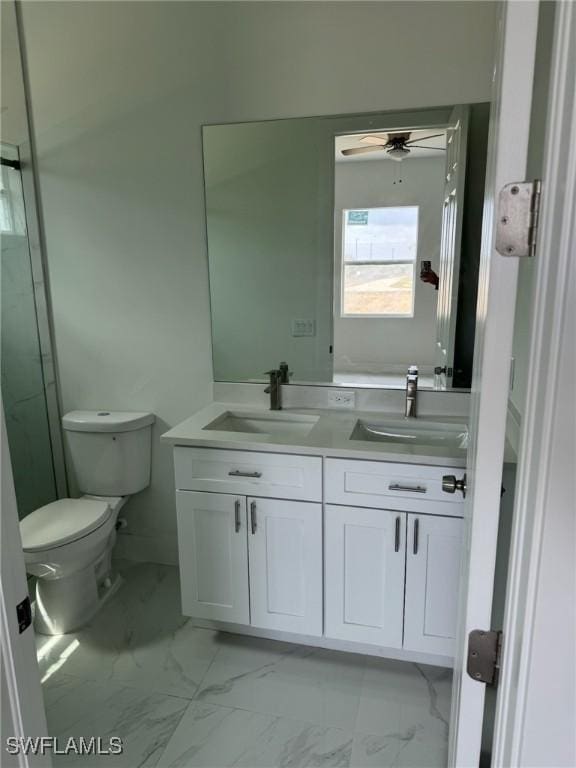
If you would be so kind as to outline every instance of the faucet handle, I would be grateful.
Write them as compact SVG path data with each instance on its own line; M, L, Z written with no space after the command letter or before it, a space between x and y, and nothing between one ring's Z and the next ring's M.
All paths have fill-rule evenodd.
M289 370L289 366L287 362L283 361L279 364L279 368L281 383L288 384L289 382L289 377L293 374Z

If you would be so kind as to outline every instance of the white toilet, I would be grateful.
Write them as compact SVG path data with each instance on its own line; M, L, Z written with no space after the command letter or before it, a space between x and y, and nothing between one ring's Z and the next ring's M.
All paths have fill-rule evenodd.
M59 500L35 510L19 523L27 572L37 577L35 627L38 632L51 635L71 632L86 624L120 585L120 577L112 572L111 556L116 537L116 525L119 511L130 496L146 488L150 482L152 414L139 412L73 411L63 416L63 428L68 457L78 490L83 496L79 498Z

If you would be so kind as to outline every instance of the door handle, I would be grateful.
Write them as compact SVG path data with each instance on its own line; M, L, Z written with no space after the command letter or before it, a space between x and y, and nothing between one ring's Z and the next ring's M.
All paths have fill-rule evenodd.
M396 518L395 525L395 552L398 552L400 548L400 535L401 519L399 516Z
M464 498L466 497L467 485L467 477L465 473L461 479L458 481L454 475L444 475L442 478L442 491L453 494L458 490L462 492Z
M258 471L250 471L232 470L227 474L230 476L239 477L256 478L260 478L262 475L262 473Z
M235 532L237 533L239 532L241 527L240 506L240 501L236 499L235 504Z
M256 502L252 501L250 505L251 525L251 532L253 535L256 534L257 529L256 506Z
M414 521L413 547L413 554L416 555L418 554L419 544L419 520L417 517Z

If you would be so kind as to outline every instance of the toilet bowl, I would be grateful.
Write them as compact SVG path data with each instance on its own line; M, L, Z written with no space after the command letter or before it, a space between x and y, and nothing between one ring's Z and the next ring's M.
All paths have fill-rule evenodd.
M77 499L62 499L40 508L26 517L21 525L24 556L27 572L37 577L36 588L35 629L42 634L62 634L76 630L88 622L120 585L120 577L112 571L111 556L116 537L116 524L119 511L129 497L84 497Z
M119 511L131 496L149 485L152 414L123 412L98 412L78 411L67 414L63 419L68 456L79 490L85 494L79 498L57 500L34 511L21 521L20 527L26 570L37 578L34 625L37 632L50 635L63 634L79 629L91 619L121 584L121 579L112 569L112 552L116 539L116 526Z

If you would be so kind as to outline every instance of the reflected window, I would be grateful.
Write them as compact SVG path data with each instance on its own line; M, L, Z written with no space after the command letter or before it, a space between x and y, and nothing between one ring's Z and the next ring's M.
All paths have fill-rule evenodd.
M343 210L342 270L341 317L374 317L378 318L393 317L413 317L414 309L415 272L418 237L418 206L389 207Z

